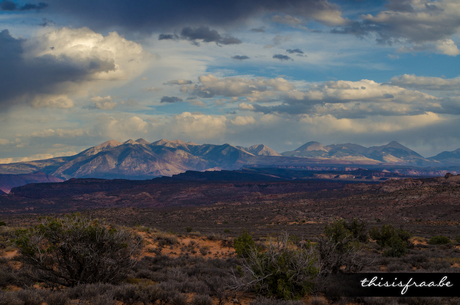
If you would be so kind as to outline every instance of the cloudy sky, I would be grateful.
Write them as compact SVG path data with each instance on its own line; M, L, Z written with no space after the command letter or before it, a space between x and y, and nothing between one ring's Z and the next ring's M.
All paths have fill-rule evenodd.
M460 2L456 0L391 0L387 1L355 0L227 0L220 1L145 0L59 0L23 1L0 0L0 163L38 159L74 154L110 139L121 141L140 138L153 141L163 138L205 143L247 145L263 143L280 152L294 149L306 142L315 140L325 144L352 142L367 146L384 144L396 140L427 157L460 147L460 49Z

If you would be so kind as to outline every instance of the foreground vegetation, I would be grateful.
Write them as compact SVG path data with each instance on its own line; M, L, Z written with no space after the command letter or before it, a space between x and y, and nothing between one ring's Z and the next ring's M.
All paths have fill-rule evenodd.
M75 214L59 218L42 218L36 226L25 228L11 228L6 225L0 225L0 249L2 256L0 263L0 304L46 304L50 305L71 304L190 304L198 305L225 304L250 304L254 305L285 304L389 304L457 304L460 300L453 298L345 298L328 293L334 290L327 281L327 275L334 273L373 272L460 272L460 250L456 241L443 236L436 236L430 239L412 236L406 230L387 224L369 229L365 221L357 219L337 219L325 225L323 233L314 240L307 240L284 232L275 237L255 237L247 231L232 239L222 235L214 234L202 235L190 229L184 235L158 231L147 227L124 228L103 221Z

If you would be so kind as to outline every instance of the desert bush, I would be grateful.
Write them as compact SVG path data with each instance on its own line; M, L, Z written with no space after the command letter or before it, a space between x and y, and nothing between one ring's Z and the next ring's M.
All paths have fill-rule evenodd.
M118 286L115 291L114 296L115 300L121 301L125 304L130 305L142 303L145 304L154 304L158 300L162 304L166 304L181 305L185 304L184 296L179 293L175 288L167 285L161 285L165 283L161 283L155 286L149 285L145 286L141 285L126 285Z
M233 244L235 251L238 255L238 257L247 257L249 256L252 249L255 248L255 243L251 235L245 230L243 230L243 233L236 238L234 239Z
M409 298L406 297L402 298L398 298L398 304L417 305L429 305L448 304L446 300L438 297L411 297ZM454 304L458 304L458 300L454 300Z
M122 228L116 228L103 222L74 214L59 218L48 217L42 220L41 224L29 229L19 230L15 233L17 237L14 241L19 249L22 260L29 276L36 281L52 285L72 287L82 283L117 283L124 279L135 263L142 246L142 238Z
M290 242L297 246L300 244L301 240L297 235L293 234L289 236L289 242Z
M307 249L301 248L297 248L288 242L288 233L282 235L274 242L270 242L266 251L262 252L256 248L252 248L242 266L240 270L242 274L241 282L237 283L237 288L244 288L255 291L261 295L266 296L279 298L287 300L298 299L306 295L313 289L314 285L313 281L318 272L315 266L316 256L313 247Z
M195 280L190 280L183 283L181 290L181 292L186 293L208 294L210 293L209 287L204 282L199 280L200 279L193 279Z
M455 236L455 241L458 243L460 243L460 235L456 235L458 236Z
M320 274L323 275L345 272L347 273L352 272L358 272L362 270L368 261L359 253L359 247L355 244L351 244L347 238L338 242L331 238L323 237L318 240L316 247L318 255L319 266ZM346 269L341 269L343 265Z
M117 301L113 298L113 294L111 293L106 293L108 294L100 295L96 296L90 300L86 300L83 302L80 301L78 304L91 305L117 305Z
M21 300L23 305L42 305L43 301L44 301L42 297L39 293L38 291L30 289L24 289L26 290L21 290L16 292L16 295L19 300Z
M397 305L399 304L396 298L382 297L364 297L363 300L363 304L368 305Z
M186 232L192 232L193 228L189 226L186 227Z
M210 276L212 277L207 277L203 278L204 283L205 282L209 289L210 293L210 295L215 297L218 301L218 305L221 305L227 297L227 291L228 281L221 277L215 276Z
M261 297L257 297L257 298L249 303L249 305L304 305L305 303L301 301L297 300L291 300L287 301L274 299L270 298Z
M0 290L0 305L24 305L24 302L18 298L17 299L16 293L3 291Z
M2 221L0 221L0 226L6 226L6 222Z
M435 245L449 244L451 242L449 238L445 236L440 235L438 236L433 236L428 242L428 244Z
M82 284L65 290L67 294L70 299L91 300L95 299L98 296L106 295L110 295L112 299L116 287L110 284L106 284L99 283L95 284Z
M339 218L330 224L325 226L324 232L324 236L320 237L316 246L320 268L320 272L323 276L331 273L348 272L357 272L362 270L365 264L364 259L359 253L359 238L364 239L362 236L367 236L362 231L365 227L365 223L354 219L349 223ZM342 270L342 266L346 268ZM353 231L349 230L350 227Z
M353 218L348 222L344 224L346 229L350 232L352 236L360 242L364 242L364 243L368 242L368 235L366 231L367 224L364 220Z
M191 301L191 304L194 305L212 305L212 299L207 295L197 294L199 295L195 295Z
M407 231L400 229L396 229L391 225L384 225L379 229L378 227L374 226L369 232L370 237L375 240L378 245L382 248L387 248L383 253L383 255L393 257L400 257L404 255L408 252L408 247L412 246L412 243L409 241L410 235Z
M14 285L21 286L18 279L16 269L15 271L12 267L5 264L6 265L0 265L0 288L5 288L9 285Z
M432 272L434 271L439 272L445 269L450 269L451 265L450 263L444 260L436 259L423 264L422 265L425 270ZM450 270L449 270L449 272L453 272Z
M156 237L156 240L158 244L158 247L172 246L178 243L178 241L177 237L169 235L160 235Z
M402 271L406 271L410 269L408 265L398 260L398 261L391 262L391 263L387 265L387 269L389 272Z
M170 303L173 305L187 305L187 296L183 294L179 293L175 293L170 299Z
M425 263L429 261L429 259L426 254L413 254L405 257L403 260L405 263L409 263L410 264L414 267L419 268L421 267L423 263Z
M206 236L208 240L212 241L217 240L222 240L223 238L224 237L217 233L211 233Z
M400 257L406 254L407 252L407 243L401 239L401 238L396 235L394 235L387 241L386 242L386 246L388 247L383 253L384 256L395 257Z
M221 242L221 247L224 248L229 248L233 247L233 240L229 239L222 239Z
M208 254L209 248L210 247L204 246L199 249L199 250L202 255L205 256Z
M70 305L71 303L70 299L66 293L64 292L53 291L49 292L45 298L46 303L49 305Z
M14 229L8 227L2 226L0 226L0 249L8 249L11 245L11 240L14 236Z
M335 243L339 243L346 239L350 241L368 242L368 236L366 232L366 222L362 220L353 218L349 221L342 219L336 219L330 224L325 225L324 233L327 238L332 239Z
M114 299L120 301L121 301L125 304L130 305L136 304L136 303L140 302L144 303L146 296L141 286L137 285L129 284L128 284L117 287L114 292Z
M345 220L341 219L336 219L330 224L326 224L324 230L324 234L327 238L332 240L335 243L340 243L344 245L343 241L346 240L348 241L351 240L351 232L346 228L345 224L346 224Z

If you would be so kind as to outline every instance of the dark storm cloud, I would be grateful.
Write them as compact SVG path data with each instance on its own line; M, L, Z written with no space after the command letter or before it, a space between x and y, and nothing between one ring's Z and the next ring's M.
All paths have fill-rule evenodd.
M181 38L189 40L198 45L198 40L205 42L214 42L218 44L222 44L226 45L233 44L240 44L241 40L231 36L223 36L219 34L216 30L211 30L209 27L203 26L198 28L184 27L181 32Z
M276 54L272 56L274 57L272 58L277 59L281 61L285 61L292 60L292 58L286 55L280 54Z
M302 50L298 49L287 49L286 52L292 54L304 54L304 52Z
M52 26L56 24L53 21L46 18L42 18L42 22L43 23L37 24L43 27Z
M390 44L407 41L417 44L437 41L448 38L457 33L460 25L460 17L456 11L455 5L447 1L434 3L427 3L423 6L416 0L390 0L386 5L386 10L380 12L374 15L368 14L363 16L363 21L351 21L344 25L333 28L330 32L340 34L351 34L361 37L371 34L377 34L376 41L381 44Z
M296 48L298 49L287 49L286 52L290 54L295 54L297 56L302 57L306 57L308 56L303 54L305 53L300 49Z
M361 21L363 22L353 21L345 26L333 28L330 33L339 34L351 34L356 36L362 38L372 33L377 34L376 42L379 44L386 44L391 45L400 42L400 38L403 38L404 34L402 32L398 33L397 27L390 24L382 24L374 23L367 20Z
M27 3L22 6L18 6L15 2L6 0L0 2L0 10L5 11L21 11L36 10L40 10L48 7L47 3L40 2L36 4Z
M179 39L179 36L172 34L160 34L158 40L175 40Z
M262 27L260 28L254 28L249 31L256 32L257 34L257 32L261 33L265 33L265 31Z
M253 112L260 112L266 114L282 114L293 115L295 116L300 114L317 115L330 115L338 119L360 119L375 116L411 116L425 114L428 112L446 113L446 109L442 108L435 108L428 105L415 105L403 111L400 111L396 108L381 107L380 103L360 103L346 107L341 107L337 108L333 107L326 107L324 101L307 101L287 99L282 104L273 106L266 106L255 104L253 104ZM458 114L460 110L460 107L455 107L452 102L449 109L452 115L454 113Z
M219 45L221 44L225 45L234 44L238 44L242 43L240 39L227 35L223 35L219 34L216 30L213 30L206 26L202 26L197 28L193 28L189 26L182 28L180 36L176 34L160 34L158 39L161 40L179 40L179 39L191 41L193 44L199 46L199 42L204 42L208 43L210 42L214 42Z
M414 9L411 4L412 1L410 0L389 0L385 5L386 8L392 11L405 12L412 12L415 10Z
M164 96L162 97L160 102L163 103L170 103L183 102L183 99L182 99L178 97L172 96L173 97Z
M334 19L322 17L330 13L340 16L340 8L336 5L323 0L224 0L220 1L206 0L191 1L187 0L172 0L168 1L160 0L139 1L119 0L101 0L97 1L91 0L48 0L49 7L48 11L64 15L83 25L96 29L117 27L140 32L149 33L160 30L168 30L189 25L194 26L218 26L240 24L252 17L267 13L275 12L289 14L330 24Z
M248 56L244 55L236 55L232 57L231 58L235 60L241 60L239 61L250 59Z
M374 28L373 29L373 25L369 22L363 21L364 22L353 21L346 25L347 26L336 27L331 30L331 33L338 34L351 34L355 35L359 37L362 37L368 34L373 31L382 31L383 29L382 27Z
M0 34L0 109L3 110L14 104L31 102L30 101L35 94L51 94L59 92L61 85L67 82L79 82L83 81L91 74L104 71L110 71L115 68L113 62L105 62L98 60L93 60L86 62L75 62L65 56L57 57L47 55L31 58L23 58L24 49L23 44L27 41L23 39L17 39L11 36L8 30L2 30Z

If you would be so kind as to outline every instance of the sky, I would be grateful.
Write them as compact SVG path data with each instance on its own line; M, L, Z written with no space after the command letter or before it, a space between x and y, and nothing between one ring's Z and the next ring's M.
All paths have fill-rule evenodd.
M309 141L318 141L324 144L354 143L366 146L382 145L395 140L427 157L460 148L460 49L460 0L397 0L381 1L359 0L225 0L221 1L147 0L58 0L22 1L0 0L0 164L70 155L112 139L122 142L140 138L150 141L163 139L248 146L263 143L279 152L292 150Z

